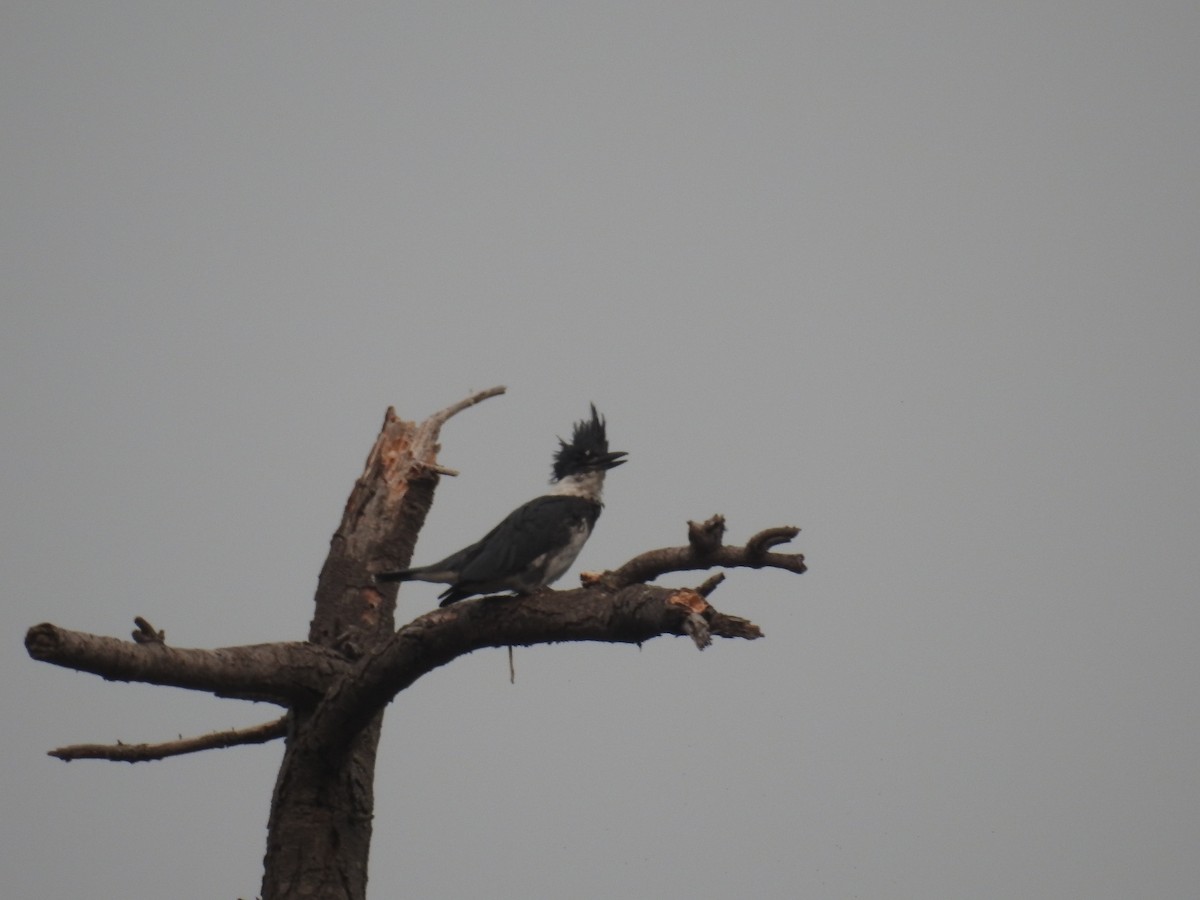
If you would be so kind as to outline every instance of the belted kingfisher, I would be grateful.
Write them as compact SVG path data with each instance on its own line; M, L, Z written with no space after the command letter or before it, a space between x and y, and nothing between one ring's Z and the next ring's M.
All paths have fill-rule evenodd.
M560 446L554 456L551 491L518 507L479 541L432 565L374 575L377 582L426 581L451 585L439 597L442 607L472 596L510 590L523 595L553 583L569 569L589 537L602 508L601 495L606 471L624 463L625 451L608 451L605 420L591 405L591 418L576 423L570 443L559 439Z

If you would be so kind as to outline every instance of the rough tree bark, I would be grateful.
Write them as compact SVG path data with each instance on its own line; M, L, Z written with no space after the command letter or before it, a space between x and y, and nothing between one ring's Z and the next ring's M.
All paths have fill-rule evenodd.
M718 573L693 589L673 589L645 584L665 573L725 567L771 567L804 573L803 555L772 552L799 532L791 527L766 529L739 548L723 544L724 521L718 515L701 524L689 523L688 546L645 552L616 570L585 577L582 589L541 592L524 598L484 598L429 612L397 630L394 621L397 585L375 585L371 572L407 566L441 474L453 474L436 463L440 427L454 414L504 390L495 388L475 394L419 424L400 420L391 408L348 501L319 578L308 641L201 650L167 646L164 634L139 617L132 642L70 631L48 623L31 627L25 642L31 658L117 680L176 686L228 697L273 702L287 711L283 717L255 727L154 744L76 745L49 751L62 760L93 758L138 762L207 749L286 738L286 750L272 797L261 897L265 900L314 897L365 900L372 821L374 769L384 707L396 694L430 671L476 649L566 641L642 642L661 635L688 635L702 649L716 636L755 639L762 634L752 622L716 612L706 598L725 576Z

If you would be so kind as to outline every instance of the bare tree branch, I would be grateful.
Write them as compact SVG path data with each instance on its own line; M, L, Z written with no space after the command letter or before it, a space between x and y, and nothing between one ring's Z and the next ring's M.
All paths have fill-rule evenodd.
M127 744L119 741L114 745L94 744L72 745L48 751L49 755L68 762L79 759L99 759L132 763L156 760L211 749L218 749L241 745L265 743L285 736L287 732L287 715L275 720L247 728L226 730L195 737L160 743Z
M59 628L48 622L29 628L24 644L33 659L100 676L107 680L157 684L209 692L219 696L270 702L285 706L314 703L334 677L347 667L347 661L333 652L312 644L292 642L241 646L209 650L171 647L155 642L141 644Z
M793 539L800 529L790 526L766 529L753 536L744 547L729 547L720 543L724 528L724 517L715 516L703 525L689 524L689 546L659 549L642 553L615 570L603 574L597 580L614 591L632 584L651 581L666 573L709 569L714 567L777 568L800 574L807 570L803 554L785 554L768 552L770 548Z
M439 448L437 441L440 435L441 426L453 416L491 397L503 394L507 391L505 386L496 386L470 395L462 400L431 415L417 426L411 444L411 456L418 465L427 470L440 475L457 476L459 473L436 462L434 458ZM390 420L396 418L394 408L389 408L385 418L385 425ZM371 468L371 459L369 459L367 469Z
M773 547L789 542L799 534L800 528L791 526L782 526L763 530L751 538L745 545L746 552L750 558L761 558Z
M496 386L475 393L430 416L422 423L421 428L430 431L433 440L437 439L441 426L452 417L465 410L487 399L506 393L506 386Z
M326 746L337 746L341 735L352 734L380 710L399 692L424 675L462 655L487 647L527 646L572 641L592 641L639 644L661 635L696 635L688 630L687 621L693 614L703 616L708 633L714 636L748 639L763 637L760 628L746 620L716 612L698 593L637 584L614 593L599 587L562 591L546 590L524 597L501 595L463 602L429 612L398 630L385 644L361 660L334 685L314 714L304 739Z
M451 417L491 397L503 394L507 391L504 386L498 386L477 392L458 402L430 416L418 426L413 441L411 454L417 462L442 474L457 474L455 470L447 469L432 461L439 448L437 442L440 436L440 429Z
M701 649L715 636L755 639L762 633L752 622L717 612L705 599L725 576L718 571L693 590L648 586L643 582L672 571L702 570L715 566L776 567L804 573L803 555L771 553L768 549L793 538L799 529L785 527L762 530L742 547L726 547L712 540L724 531L723 519L715 517L701 526L691 525L691 545L645 552L616 570L586 579L586 587L572 591L544 591L526 598L486 598L427 613L401 629L355 663L319 644L286 642L206 650L168 647L159 632L139 616L138 644L71 631L46 623L30 628L25 642L33 659L103 676L107 680L146 682L212 692L220 696L269 701L290 707L312 708L322 699L316 715L337 725L313 729L327 737L337 728L350 734L417 678L457 657L483 647L523 645L562 641L642 642L664 634L689 635Z

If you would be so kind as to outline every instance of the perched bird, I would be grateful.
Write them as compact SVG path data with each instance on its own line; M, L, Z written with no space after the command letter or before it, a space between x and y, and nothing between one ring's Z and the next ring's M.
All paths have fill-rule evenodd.
M571 441L562 441L554 457L551 491L518 507L479 541L434 564L374 575L379 583L415 580L447 584L451 587L439 595L442 607L472 596L510 590L523 595L553 583L569 569L589 537L602 508L601 495L606 471L624 463L625 452L608 450L605 420L591 405L591 417L575 424Z

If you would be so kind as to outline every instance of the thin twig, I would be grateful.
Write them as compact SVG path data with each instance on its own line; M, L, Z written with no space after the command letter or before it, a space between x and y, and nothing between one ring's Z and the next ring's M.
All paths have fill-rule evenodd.
M165 630L156 630L144 617L138 616L134 620L137 629L131 632L132 639L137 643L142 644L161 644L165 645Z
M506 393L506 386L496 386L485 390L474 393L460 401L428 417L425 424L439 427L455 415L491 397Z
M506 386L496 386L485 390L474 393L460 401L431 415L419 425L413 439L411 455L414 460L423 465L437 465L434 460L441 426L453 416L489 398L506 393Z
M80 759L100 759L133 763L153 760L211 749L218 749L233 746L268 742L285 736L287 731L287 716L248 728L226 730L195 737L154 744L147 743L135 744L117 743L113 745L95 744L72 745L48 751L49 755L65 761Z

